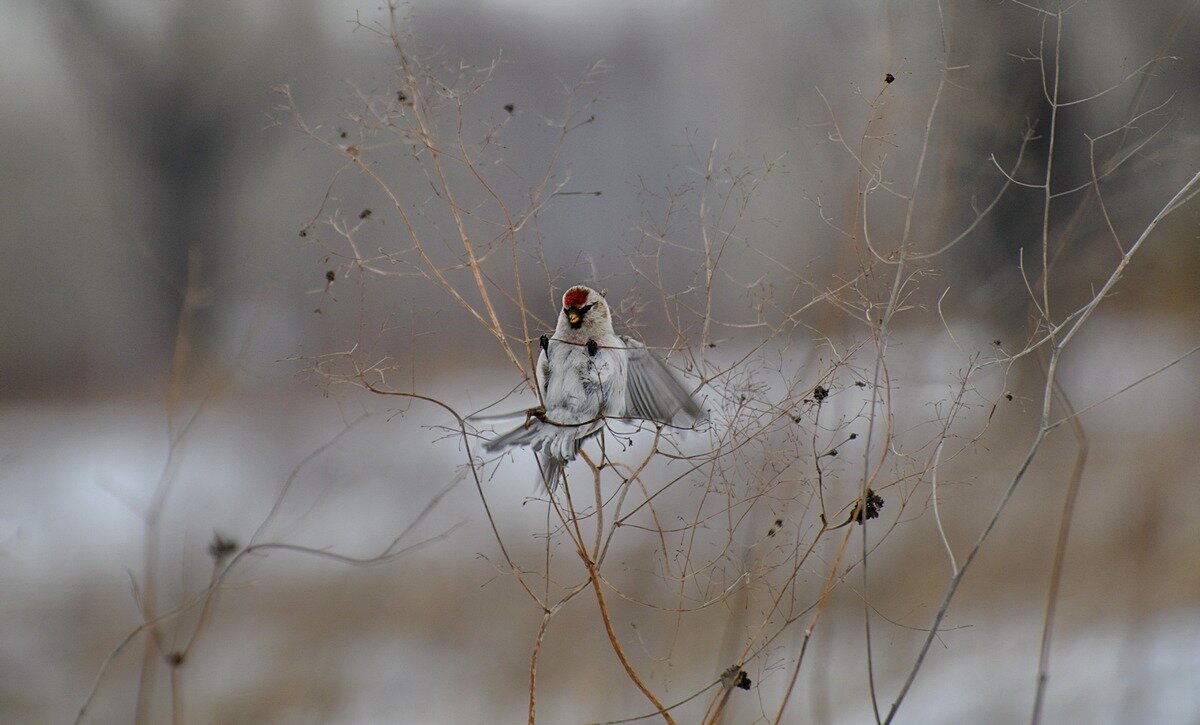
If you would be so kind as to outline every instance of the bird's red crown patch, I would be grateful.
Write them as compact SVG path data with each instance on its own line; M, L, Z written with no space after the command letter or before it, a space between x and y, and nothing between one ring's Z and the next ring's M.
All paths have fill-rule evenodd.
M563 299L563 306L567 308L574 307L578 308L586 305L588 298L588 290L581 288L572 288L565 293Z

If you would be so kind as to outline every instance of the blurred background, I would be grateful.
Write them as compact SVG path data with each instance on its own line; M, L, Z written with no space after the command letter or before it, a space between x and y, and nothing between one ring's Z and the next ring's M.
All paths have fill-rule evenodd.
M383 193L327 145L303 133L277 88L287 85L301 119L335 147L377 141L363 126L364 97L393 97L400 85L380 3L286 1L0 0L0 286L0 584L0 721L39 723L72 720L96 686L84 722L168 721L173 685L190 722L510 722L527 718L529 658L542 616L508 571L447 413L327 382L309 371L316 357L349 350L400 362L391 384L438 397L465 414L494 403L521 382L491 337L427 279L355 273L335 225L348 222L368 250L400 248L403 226ZM1044 178L1049 123L1036 53L1055 38L1054 21L1014 4L818 2L497 2L412 2L402 8L410 51L440 68L500 63L463 111L467 136L500 138L482 158L499 195L520 210L551 159L571 85L574 128L552 165L554 196L520 235L526 302L547 330L561 289L579 281L608 289L622 324L656 347L676 344L643 255L655 234L697 249L699 200L739 199L748 184L704 186L710 149L720 178L746 170L759 183L723 224L738 223L712 313L725 322L706 361L731 364L749 349L802 391L820 383L841 349L871 337L842 305L813 304L775 336L751 325L765 315L773 324L858 273L865 253L838 233L859 223L857 151L907 195L942 66L954 67L940 96L912 239L925 252L956 236L999 191L1029 125L1037 128L1017 177L1032 185ZM1190 357L1081 417L1090 448L1066 562L1045 713L1049 722L1196 722L1200 693L1178 685L1200 678L1199 360ZM1071 10L1063 27L1061 99L1095 98L1058 114L1053 185L1065 191L1090 182L1089 137L1097 143L1105 206L1064 195L1048 221L1061 250L1051 282L1060 320L1102 282L1147 223L1199 168L1200 18L1193 2L1099 2ZM1030 713L1053 549L1076 444L1067 429L1056 430L962 587L899 722L1012 722ZM968 238L925 266L891 342L899 453L918 455L973 353L1015 352L1033 333L1021 259L1040 254L1042 191L1013 184ZM1062 383L1078 409L1100 400L1200 345L1200 209L1193 201L1160 226L1062 363ZM628 534L612 559L614 625L627 650L668 703L702 690L731 662L768 580L696 615L676 616L678 586L662 577L657 537ZM932 518L926 481L883 510L889 539L871 558L872 660L881 706L896 696L950 574ZM943 468L942 518L961 558L986 521L1036 431L1042 375L1033 356L983 372L959 441L987 432ZM589 591L557 612L541 651L537 714L543 722L591 722L644 715L649 709L609 649ZM214 534L244 545L278 504L263 537L366 558L396 539L428 545L367 569L283 550L248 558L230 578L173 680L160 659L142 676L144 634L105 661L139 624L147 556L155 564L157 611L167 613L210 582ZM836 593L815 637L784 722L871 721L859 573ZM545 573L547 505L536 499L531 456L515 455L483 482L497 530L518 564ZM726 583L755 568L775 518L791 533L771 546L811 537L814 512L795 494L757 507L733 529L704 534ZM755 688L733 693L726 722L771 721L805 626L799 621L747 668ZM437 208L439 195L411 161L382 147L370 162L412 208ZM905 209L895 196L872 195L876 249L897 247ZM698 257L667 249L661 280L669 293L695 283ZM815 600L837 546L825 541L797 584L799 601ZM419 223L446 265L456 260L449 218L433 212ZM187 646L199 616L193 611L163 625L167 652ZM830 488L852 498L862 471L860 462L830 469ZM581 581L578 563L560 536L553 545L563 587ZM841 431L865 433L852 390L838 401ZM863 299L886 302L890 270L860 283ZM861 358L832 387L849 390L871 367ZM699 721L707 695L680 711L680 722ZM159 536L147 549L147 511L156 510ZM503 323L520 334L515 307L503 305ZM463 205L487 203L477 188Z

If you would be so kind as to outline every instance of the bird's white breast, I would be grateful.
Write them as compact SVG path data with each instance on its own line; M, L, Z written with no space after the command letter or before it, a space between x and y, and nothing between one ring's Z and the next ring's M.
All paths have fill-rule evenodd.
M562 341L550 340L548 353L543 353L538 365L539 377L547 417L550 421L567 424L576 424L594 420L602 415L619 416L624 414L626 360L621 341L615 337L596 341L600 347L594 356L588 354L587 346Z

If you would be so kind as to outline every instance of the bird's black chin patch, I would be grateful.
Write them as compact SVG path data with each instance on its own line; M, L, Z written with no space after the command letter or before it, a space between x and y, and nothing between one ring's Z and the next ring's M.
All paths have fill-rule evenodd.
M584 318L594 305L594 303L580 308L570 307L565 309L566 319L571 329L580 329L583 324Z

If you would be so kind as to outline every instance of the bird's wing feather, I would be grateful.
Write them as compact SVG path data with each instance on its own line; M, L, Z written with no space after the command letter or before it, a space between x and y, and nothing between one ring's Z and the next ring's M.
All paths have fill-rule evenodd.
M681 412L694 421L702 418L701 408L666 364L639 342L623 335L621 340L626 349L627 367L626 402L625 417L646 419L661 423L670 423L675 416Z

